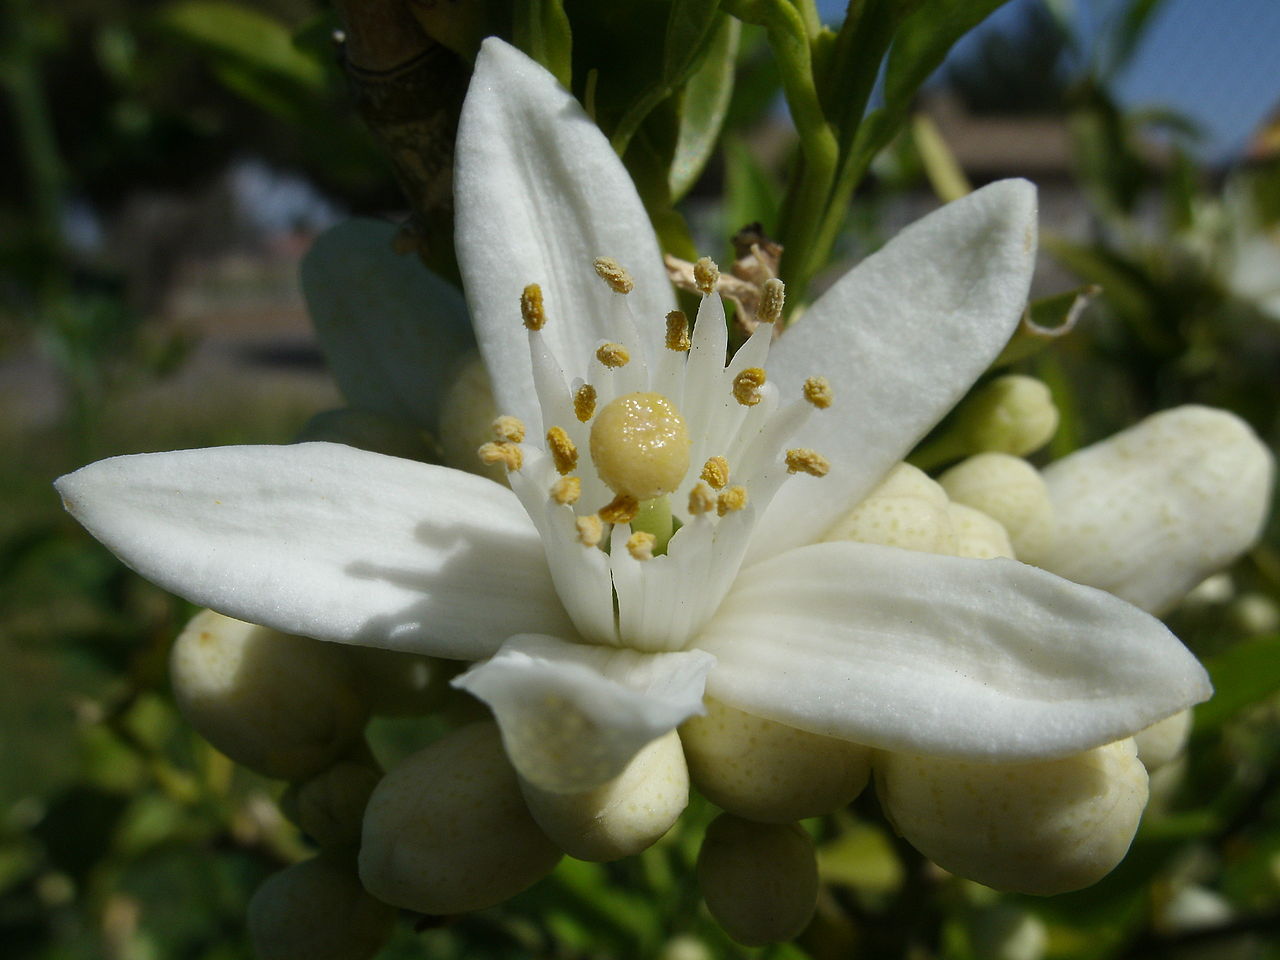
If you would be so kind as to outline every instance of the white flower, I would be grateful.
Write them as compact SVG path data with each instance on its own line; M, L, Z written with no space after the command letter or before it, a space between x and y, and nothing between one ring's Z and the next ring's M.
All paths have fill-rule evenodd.
M185 451L111 458L57 482L69 511L140 574L201 605L291 633L480 662L461 682L493 707L510 758L527 782L551 792L583 791L614 778L640 749L702 710L704 695L758 717L884 750L970 761L1061 758L1118 740L1209 695L1202 667L1158 621L1116 597L1008 559L976 560L822 539L965 393L1007 341L1024 304L1035 252L1035 191L1024 181L999 182L922 220L843 278L774 346L766 325L724 366L726 331L718 295L703 296L689 352L667 348L667 315L675 306L649 221L624 170L595 126L542 69L498 40L484 44L460 124L456 181L459 257L476 334L504 419L492 455L513 465L510 489L470 474L324 443ZM666 502L681 525L664 552L626 523L627 496ZM702 465L715 456L728 462L722 512L708 509ZM635 290L616 294L591 265L604 255L628 267ZM806 401L806 380L825 375L834 397L826 410ZM579 420L573 400L584 382L597 392L591 422ZM665 452L653 455L636 433L666 434ZM560 482L573 447L579 488ZM597 515L617 494L612 530ZM809 399L827 405L816 382Z

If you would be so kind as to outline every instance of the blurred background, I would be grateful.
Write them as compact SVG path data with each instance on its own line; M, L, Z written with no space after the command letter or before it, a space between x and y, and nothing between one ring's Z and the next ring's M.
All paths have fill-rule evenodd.
M91 460L122 453L292 439L314 413L342 403L312 336L297 284L298 261L319 231L352 213L404 220L408 209L385 153L358 116L337 56L334 13L312 0L0 0L0 450L0 761L0 957L28 959L248 958L242 920L248 897L266 875L303 855L306 843L273 804L283 787L234 766L187 728L167 692L166 649L193 610L126 571L62 513L49 481ZM816 289L920 215L973 186L1014 175L1040 187L1043 243L1035 296L1093 297L1073 331L1024 365L1052 386L1063 420L1048 453L1057 457L1164 407L1199 401L1239 412L1274 450L1280 442L1280 13L1275 0L1013 0L963 40L916 98L910 123L874 161ZM1049 900L1003 896L939 877L926 905L905 901L903 855L882 824L852 818L822 846L822 933L763 956L1280 958L1280 540L1274 518L1264 541L1231 572L1206 582L1171 619L1174 628L1210 665L1220 694L1199 712L1189 757L1158 790L1131 858L1097 888ZM569 863L529 894L440 930L400 929L385 957L731 957L761 954L731 944L704 917L688 877L696 834L619 865ZM739 45L736 82L718 152L678 205L700 251L724 258L732 232L756 220L772 231L795 138L765 38L748 27ZM393 752L423 736L400 721L374 721L374 748ZM838 22L844 4L822 3L823 16Z

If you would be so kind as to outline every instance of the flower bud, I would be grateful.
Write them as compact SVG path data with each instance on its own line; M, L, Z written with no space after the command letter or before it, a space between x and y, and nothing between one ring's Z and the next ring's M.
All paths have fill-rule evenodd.
M818 735L746 713L711 698L706 699L707 714L691 718L679 727L691 776L699 791L722 809L745 819L770 823L783 823L828 814L853 800L864 789L870 774L870 749L855 743Z
M892 469L881 484L870 493L867 498L833 526L823 538L828 541L849 540L898 547L909 550L954 555L956 548L955 534L947 509L948 499L941 487L916 467L902 463Z
M430 462L435 459L426 434L411 422L364 410L349 408L341 408L320 412L311 418L297 437L298 442L322 441L333 442L395 457Z
M556 794L523 782L522 787L530 812L546 834L565 852L580 860L606 862L637 854L655 843L675 822L688 803L689 777L678 734L674 730L643 747L618 777L594 789L579 793Z
M1004 527L996 520L980 510L958 503L950 503L947 508L956 536L956 556L980 559L989 559L997 557L1015 558L1014 548Z
M381 773L369 766L342 760L296 787L290 803L292 820L321 846L355 845L359 842L364 811L370 795L381 777Z
M975 911L969 922L969 937L974 956L990 960L1040 960L1045 956L1048 945L1048 933L1043 922L1031 912L1009 904L997 904Z
M506 758L495 722L475 723L452 732L407 758L380 781L366 808L359 862L360 879L372 894L385 902L430 915L456 914L489 907L520 892L552 870L562 855L530 816L514 770Z
M1140 731L1133 736L1140 760L1149 772L1164 766L1179 756L1185 747L1189 736L1192 723L1191 710L1183 710Z
M811 920L816 907L818 890L818 869L812 840L798 824L761 824L722 814L708 827L698 859L697 878L708 909L730 937L745 946L758 946L790 939L802 932Z
M1148 797L1147 776L1131 738L1058 760L1013 764L981 763L889 753L876 754L877 794L894 827L917 849L944 869L998 889L1041 895L1069 892L1093 884L1117 865L1129 848Z
M330 765L360 736L368 711L353 680L342 646L286 634L206 610L196 615L181 633L171 650L170 671L174 693L180 710L196 730L225 755L266 776L295 780L305 779Z
M1048 387L1041 381L1023 375L1006 375L992 380L969 396L957 410L955 425L959 441L967 452L991 451L1023 456L1038 450L1051 439L1058 426L1059 414Z
M506 469L499 463L482 463L477 454L478 447L492 439L492 425L498 413L488 373L479 356L474 355L459 367L457 375L444 396L439 419L439 441L443 465L484 476L506 485Z
M455 693L448 683L461 669L462 664L407 652L360 646L350 646L345 648L354 671L354 679L363 693L372 713L387 716L415 716L431 712L442 700Z
M258 960L369 960L382 948L392 931L397 911L366 893L355 875L354 866L337 857L322 854L315 858L289 867L267 879L255 893L248 906L248 931Z
M952 501L977 509L998 521L1005 529L1018 559L1031 563L1049 547L1053 532L1053 511L1045 484L1038 471L1023 459L1003 453L983 453L969 458L945 472L938 480Z

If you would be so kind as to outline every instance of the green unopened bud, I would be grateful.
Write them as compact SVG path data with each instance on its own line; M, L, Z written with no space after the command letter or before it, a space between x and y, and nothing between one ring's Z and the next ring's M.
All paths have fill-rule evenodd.
M698 883L709 910L730 937L746 946L758 946L790 939L802 932L811 920L816 907L818 890L818 872L813 842L798 824L761 824L722 814L708 827L697 863Z
M267 879L256 891L248 906L248 930L258 960L369 960L384 946L392 931L397 911L368 894L356 878L354 866L343 859L322 854L314 859L293 865Z
M1191 710L1183 710L1136 733L1133 738L1137 748L1139 758L1149 772L1162 767L1174 760L1181 754L1188 740L1192 722Z
M965 454L991 451L1023 456L1038 450L1051 439L1058 426L1059 414L1048 387L1041 381L1023 375L1007 375L992 380L967 398L957 411L953 427Z
M618 777L594 789L580 793L556 794L524 782L523 791L533 817L556 845L577 859L606 862L637 854L655 843L675 822L688 803L689 777L678 734L673 730L640 750Z
M956 537L947 508L949 499L940 486L916 467L903 463L893 468L882 482L856 507L833 526L823 538L828 541L848 540L898 547L904 549L952 555L956 552Z
M888 753L876 755L877 794L896 830L921 852L943 868L994 888L1041 895L1063 893L1091 885L1115 867L1127 852L1148 797L1147 776L1131 738L1058 760L1014 764L980 763Z
M431 712L444 700L457 694L448 683L461 670L462 664L407 652L349 645L345 650L355 672L355 680L364 694L373 714L389 716L416 716Z
M444 397L439 420L439 439L443 465L479 474L506 485L506 469L499 463L484 463L477 457L477 450L485 443L494 439L492 427L498 413L488 372L477 354L463 364Z
M852 801L866 785L870 770L870 750L862 745L807 732L737 710L715 699L706 699L707 714L691 718L679 728L693 782L708 799L730 813L752 821L783 823L828 814Z
M359 860L361 881L376 897L389 903L430 915L449 915L487 908L520 892L552 870L562 854L541 830L528 812L516 774L504 753L497 725L484 721L455 730L403 761L380 781L367 805Z
M341 408L318 413L309 420L298 436L298 442L321 441L339 443L365 450L406 459L432 462L436 459L432 447L425 433L412 423L368 411L349 408Z
M960 503L950 503L948 509L956 538L956 556L979 559L989 559L997 557L1015 558L1014 548L1004 527L996 520L980 510Z
M333 763L360 735L368 713L341 646L282 633L205 610L195 616L179 636L171 652L170 671L176 701L183 714L200 734L230 758L266 776L301 781Z
M364 811L370 796L382 774L368 765L342 761L297 786L287 812L297 825L321 846L355 845L359 842Z
M998 904L975 911L969 921L969 935L973 955L988 960L1039 960L1046 955L1048 944L1048 932L1043 922L1027 910L1008 904Z
M967 459L945 472L938 481L952 500L979 510L998 521L1007 533L1017 558L1032 563L1049 548L1053 534L1053 510L1046 486L1038 471L1023 459L1004 453L982 453Z

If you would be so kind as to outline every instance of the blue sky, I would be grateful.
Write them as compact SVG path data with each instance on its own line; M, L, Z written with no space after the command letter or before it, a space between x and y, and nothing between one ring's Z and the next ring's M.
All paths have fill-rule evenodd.
M1166 0L1150 27L1129 69L1117 79L1117 94L1130 106L1170 106L1188 115L1207 133L1206 156L1217 159L1237 152L1260 121L1280 105L1280 0ZM1108 17L1124 0L1060 0L1059 5L1074 8L1082 36L1091 44L1105 31ZM996 29L1018 21L1023 7L1043 0L1013 0L994 14L981 29ZM842 0L820 0L819 7L832 20L841 16L846 5Z

